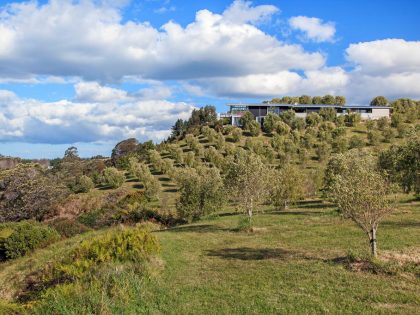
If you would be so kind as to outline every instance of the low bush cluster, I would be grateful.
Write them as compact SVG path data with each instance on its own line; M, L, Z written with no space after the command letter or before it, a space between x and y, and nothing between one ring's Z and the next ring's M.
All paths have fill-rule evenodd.
M37 248L44 247L59 239L59 235L56 230L50 227L34 221L24 221L16 223L8 223L0 225L0 259L14 259L23 256L27 253Z

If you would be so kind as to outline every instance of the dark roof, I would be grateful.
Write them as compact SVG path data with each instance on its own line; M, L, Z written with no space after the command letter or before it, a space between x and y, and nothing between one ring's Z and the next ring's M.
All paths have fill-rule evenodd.
M381 106L359 105L343 105L345 106L337 105L315 104L287 104L267 103L234 103L230 104L226 104L226 106L250 106L248 107L256 106L277 107L281 107L304 108L336 108L355 109L359 108L366 109L391 109L391 107L385 106Z

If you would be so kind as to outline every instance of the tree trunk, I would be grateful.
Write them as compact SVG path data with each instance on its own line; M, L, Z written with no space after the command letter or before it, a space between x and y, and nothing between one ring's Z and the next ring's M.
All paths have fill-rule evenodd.
M253 212L253 200L251 197L250 204L248 207L248 218L251 223Z
M376 228L372 228L372 230L368 233L370 242L371 249L371 253L373 257L377 257L377 249L376 232Z

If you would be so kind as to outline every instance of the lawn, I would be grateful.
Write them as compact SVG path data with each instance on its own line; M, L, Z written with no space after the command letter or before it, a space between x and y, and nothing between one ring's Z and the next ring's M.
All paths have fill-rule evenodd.
M145 282L143 298L143 313L188 314L235 314L276 313L309 314L318 313L346 313L350 314L391 313L413 314L420 311L420 280L418 275L404 273L396 275L376 274L364 271L350 271L339 261L349 252L368 253L367 237L352 223L337 216L334 209L317 202L310 202L286 212L266 212L255 216L256 231L252 233L235 231L240 216L230 213L193 224L157 232L163 248L164 271L160 278ZM420 202L404 202L396 213L383 223L379 230L379 248L384 256L391 253L406 252L419 255L420 225Z
M417 271L400 271L396 274L377 273L350 269L343 262L350 251L363 256L369 252L367 237L350 221L342 219L330 205L317 200L303 202L287 211L276 211L263 207L254 218L255 231L250 233L238 231L237 226L242 215L234 212L225 212L194 223L154 232L161 242L164 267L159 275L144 279L139 296L127 302L126 309L135 310L134 314L271 314L277 313L306 314L336 313L345 314L415 314L420 312L420 276ZM380 255L384 258L392 256L419 260L420 220L420 202L404 197L395 213L389 216L380 226L378 235ZM22 288L26 276L49 261L57 259L81 240L98 233L106 233L107 228L56 243L45 249L40 249L25 257L2 264L0 269L1 291L2 299L9 299Z

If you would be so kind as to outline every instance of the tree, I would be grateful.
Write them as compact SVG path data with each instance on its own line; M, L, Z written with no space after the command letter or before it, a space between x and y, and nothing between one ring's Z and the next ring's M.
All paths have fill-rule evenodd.
M188 127L192 128L205 125L214 123L217 119L217 115L215 106L207 105L199 109L195 109L192 111L190 119L188 121Z
M229 164L225 178L225 185L232 197L238 200L239 205L247 214L250 222L251 221L255 205L266 198L267 192L267 174L268 170L262 161L260 157L248 151L239 151L234 157L232 161Z
M312 112L308 114L305 119L307 125L312 126L317 126L322 120L321 116L317 113L316 112Z
M257 121L253 120L248 125L248 129L251 136L255 137L259 135L260 135L261 130L260 125Z
M113 188L117 188L121 187L125 179L124 174L113 167L109 167L104 170L104 178L105 184Z
M387 106L389 103L387 99L383 96L376 96L375 99L374 97L370 103L371 106Z
M350 113L346 115L345 116L345 120L347 125L351 127L355 127L356 126L360 123L361 119L361 115L358 113Z
M276 114L272 113L268 113L266 117L264 118L263 127L264 131L267 133L271 133L274 131L276 123L281 120L279 116Z
M253 121L255 121L255 117L254 116L250 111L246 111L241 117L239 121L240 124L244 130L248 130L249 128L249 124Z
M78 160L80 159L78 152L78 149L74 146L72 146L67 149L66 150L64 154L63 160L69 161Z
M372 256L377 257L377 231L379 224L383 218L393 210L388 196L391 191L390 183L375 169L376 161L373 156L368 154L362 155L349 151L346 155L341 156L342 162L346 166L333 176L333 180L329 192L329 196L337 205L341 213L344 217L349 218L357 224L367 235L369 239Z
M340 106L344 106L346 104L346 100L345 96L336 96L335 99L335 104Z
M292 125L292 123L296 117L296 114L294 110L290 109L291 110L288 110L281 112L279 116L283 121L284 122L290 126Z
M318 104L322 104L322 97L320 96L314 96L312 99L312 104L316 105Z
M120 142L116 145L112 151L111 158L113 165L116 166L122 167L125 165L119 165L121 161L120 160L124 158L127 155L131 153L131 154L135 154L137 150L139 142L134 138L130 138ZM127 164L128 160L128 158L126 162L125 164Z
M219 170L215 168L199 167L195 169L191 168L182 169L178 172L176 178L179 188L180 195L176 203L177 212L180 217L191 221L199 219L201 216L209 214L216 211L222 206L224 201L223 186L223 182Z
M319 114L324 120L333 122L336 119L337 113L336 109L331 107L320 108Z
M334 105L335 103L335 97L331 95L326 95L322 97L322 104L330 105Z
M311 96L305 95L303 95L299 97L299 104L307 105L308 104L312 104L312 100Z
M412 191L417 194L420 194L420 136L416 136L411 138L405 143L397 146L393 146L389 149L381 153L379 157L379 167L386 172L389 179L400 185L405 193L408 193Z
M282 121L278 121L275 125L275 130L277 134L282 135L286 135L290 133L291 129L289 126L289 125Z
M274 205L278 209L287 209L288 205L297 201L304 197L304 187L302 184L305 180L304 174L295 166L287 162L282 168L278 170L274 170L270 172L270 179L269 198L270 204Z
M231 133L232 141L235 142L240 142L240 141L242 137L242 130L239 128L234 128Z
M37 164L28 163L30 164L19 164L14 168L0 171L0 222L11 221L19 221L27 219L32 219L41 220L53 214L57 205L67 197L70 193L67 187L55 176Z
M93 189L95 186L91 178L85 175L82 175L77 181L76 185L73 190L74 192L79 193L86 193Z
M183 119L178 119L172 127L171 130L172 130L171 134L171 138L174 139L181 137L187 132L188 126L188 121L184 121Z
M153 176L148 176L147 178L143 179L143 184L145 191L145 197L150 201L158 198L161 187L158 179Z

